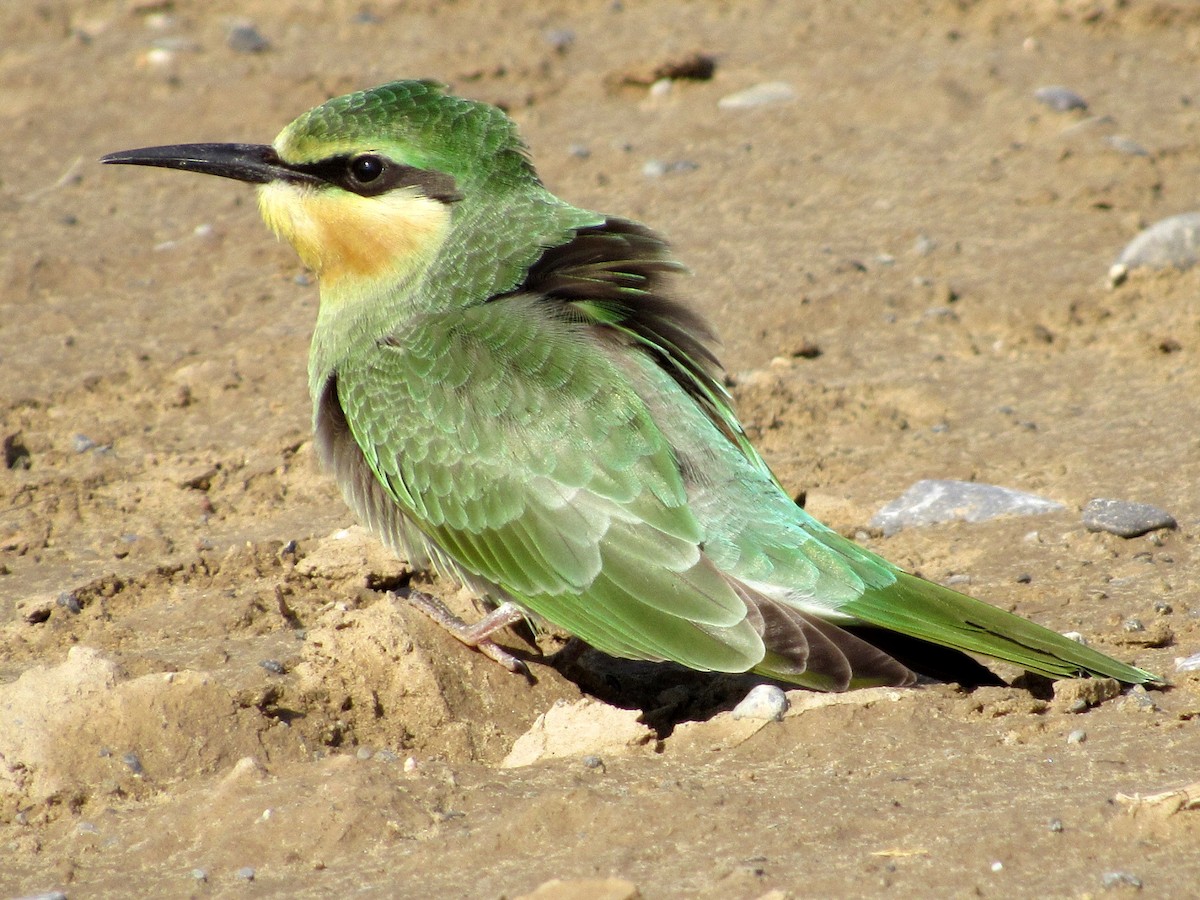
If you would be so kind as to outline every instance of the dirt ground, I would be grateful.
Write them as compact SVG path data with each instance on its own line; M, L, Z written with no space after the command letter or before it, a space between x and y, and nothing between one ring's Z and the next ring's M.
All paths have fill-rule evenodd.
M1111 261L1145 223L1195 208L1200 190L1200 15L1191 3L1091 0L822 4L775 2L266 2L20 0L0 7L0 430L7 464L0 471L0 897L63 889L69 896L518 897L555 878L582 883L543 890L554 897L1038 896L1194 896L1200 879L1200 809L1126 800L1200 780L1200 673L1176 672L1176 659L1200 652L1200 271L1139 273L1114 290L1104 280ZM304 367L318 289L296 258L263 229L248 187L179 173L100 167L102 152L181 141L268 141L291 118L327 97L400 77L433 77L512 111L548 186L576 204L641 219L667 234L693 274L678 287L716 324L745 423L784 482L814 514L887 557L1171 678L1169 690L1128 693L1083 712L1026 687L869 692L796 708L782 723L749 723L720 712L747 684L584 657L560 674L519 634L505 641L534 660L532 685L460 646L386 595L410 574L358 530L312 453ZM867 526L874 513L921 477L972 479L1035 492L1065 503L1064 513L908 529L888 538ZM1180 528L1130 540L1085 531L1078 511L1094 496L1154 503L1175 515ZM655 68L701 51L717 61L712 78L649 89ZM720 98L762 82L787 82L793 99L747 109L719 108ZM1060 113L1034 99L1047 84L1078 91L1090 108ZM571 715L601 732L553 751L553 720ZM509 753L530 728L549 742L524 765ZM470 599L416 578L466 613Z

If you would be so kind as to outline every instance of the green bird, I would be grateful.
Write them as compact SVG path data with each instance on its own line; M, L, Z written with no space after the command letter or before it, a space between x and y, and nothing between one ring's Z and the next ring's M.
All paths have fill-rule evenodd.
M573 207L542 186L513 123L498 107L457 97L430 81L400 81L329 100L290 123L271 145L193 143L108 154L103 162L176 168L256 183L262 215L320 278L320 301L308 369L317 450L360 520L416 568L436 570L469 586L493 611L469 627L431 597L413 591L409 599L468 643L515 670L522 664L491 640L496 631L523 618L545 621L618 658L677 662L694 670L761 675L821 690L914 683L918 674L986 683L996 677L966 653L993 657L1052 678L1099 674L1135 684L1161 679L1007 612L914 576L825 527L793 502L739 425L704 320L667 294L666 281L681 268L660 236L636 222Z

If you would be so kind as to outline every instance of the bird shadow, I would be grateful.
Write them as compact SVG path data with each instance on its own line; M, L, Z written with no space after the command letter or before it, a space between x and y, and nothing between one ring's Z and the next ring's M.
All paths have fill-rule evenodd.
M659 740L668 737L678 725L688 722L708 720L722 712L732 710L754 686L761 684L776 684L785 689L794 688L754 674L729 674L698 672L674 663L627 660L610 656L572 638L563 648L543 661L576 686L586 695L618 708L640 711L639 720L655 731Z

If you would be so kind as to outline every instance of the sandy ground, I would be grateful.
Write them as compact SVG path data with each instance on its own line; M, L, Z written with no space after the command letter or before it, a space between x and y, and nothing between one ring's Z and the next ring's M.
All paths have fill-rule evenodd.
M1200 271L1139 274L1110 291L1104 273L1122 246L1147 222L1195 208L1200 178L1200 17L1190 4L1096 0L902 4L698 3L104 2L20 0L0 8L0 430L7 464L0 472L0 897L60 889L72 896L519 896L552 879L619 879L544 892L560 897L1001 896L1074 897L1136 891L1155 897L1192 897L1200 880L1200 810L1119 800L1181 787L1200 778L1200 675L1175 672L1175 660L1200 651ZM644 220L669 235L694 275L679 288L718 326L745 422L790 491L807 491L809 511L899 563L967 590L1172 678L1170 690L1122 695L1083 713L1022 687L961 691L951 685L848 696L765 725L716 715L746 684L610 665L587 655L561 675L519 634L506 641L533 660L535 684L506 674L386 597L409 573L361 534L313 458L304 367L317 290L295 257L262 229L249 189L214 179L97 166L102 152L177 141L267 141L291 118L332 94L417 75L507 107L521 124L546 183L577 204ZM882 505L922 477L968 478L1036 492L1067 504L1061 514L909 529L886 538L866 525ZM1085 531L1078 511L1093 496L1152 502L1175 514L1178 530L1130 540ZM528 766L501 765L541 714L538 735L562 739L562 718L600 728ZM715 76L650 92L644 76L697 50L714 55ZM791 84L793 100L745 110L719 109L719 98L769 80ZM1088 111L1055 112L1032 96L1043 85L1066 85L1088 99ZM229 45L236 17L248 18L270 45L254 53ZM436 581L428 586L466 613L471 601Z

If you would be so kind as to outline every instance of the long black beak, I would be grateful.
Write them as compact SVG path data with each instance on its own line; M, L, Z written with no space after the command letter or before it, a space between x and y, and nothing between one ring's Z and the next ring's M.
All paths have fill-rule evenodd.
M279 180L295 182L320 183L319 179L309 173L287 166L271 146L263 145L227 143L199 143L153 147L110 153L101 158L101 163L153 166L203 173L253 183L263 184Z

